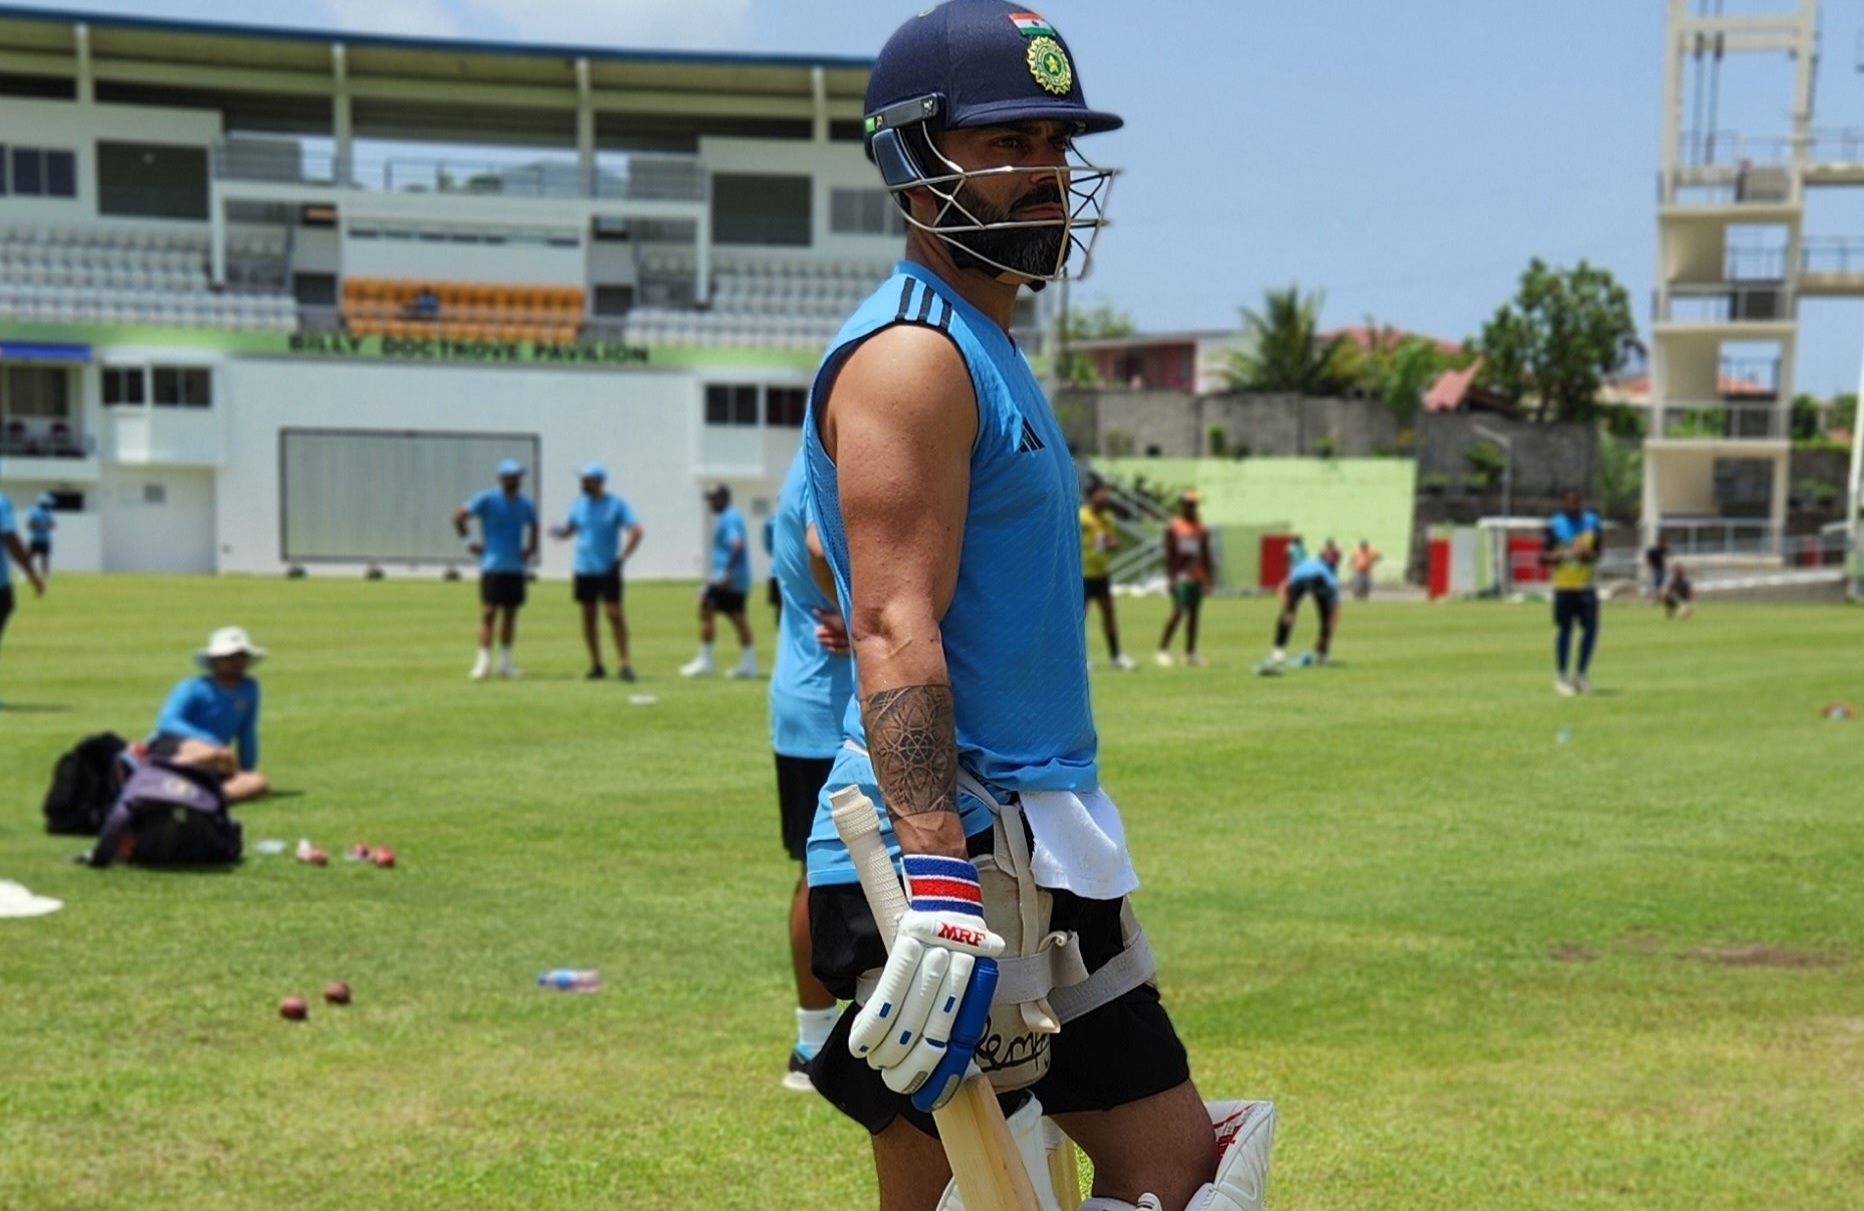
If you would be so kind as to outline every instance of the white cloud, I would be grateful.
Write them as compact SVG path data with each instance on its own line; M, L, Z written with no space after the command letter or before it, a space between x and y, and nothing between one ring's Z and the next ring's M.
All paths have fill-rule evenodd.
M346 31L434 38L453 38L467 35L445 0L323 0L336 27Z
M479 21L471 22L475 34L516 40L618 48L713 49L744 48L750 41L752 0L460 0L460 9L502 28L483 32ZM367 0L343 0L361 5ZM437 0L415 0L423 5Z

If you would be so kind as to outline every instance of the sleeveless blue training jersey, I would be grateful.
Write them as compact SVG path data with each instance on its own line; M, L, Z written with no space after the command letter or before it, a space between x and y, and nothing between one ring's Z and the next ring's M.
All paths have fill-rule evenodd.
M810 507L845 608L850 600L848 552L840 515L836 468L821 444L816 421L838 367L868 336L901 322L936 327L950 336L968 366L977 406L977 434L970 456L970 482L956 588L941 629L954 702L959 760L986 784L1013 790L1089 790L1098 786L1097 741L1091 714L1081 611L1077 473L1062 432L1027 361L1005 332L919 264L902 260L894 275L847 320L817 373L804 430ZM851 739L865 745L857 705L844 724Z
M771 540L771 568L781 595L777 648L769 688L769 712L773 751L784 756L820 759L834 757L841 748L843 713L855 690L851 657L827 653L816 640L814 610L833 611L837 606L823 595L813 576L807 546L806 473L803 454L799 450L782 485L769 533Z

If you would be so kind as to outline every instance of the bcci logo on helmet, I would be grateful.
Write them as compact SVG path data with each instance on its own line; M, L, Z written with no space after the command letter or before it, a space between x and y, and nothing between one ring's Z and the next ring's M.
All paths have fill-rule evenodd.
M1027 62L1032 75L1039 85L1052 94L1063 97L1071 91L1074 79L1072 66L1063 47L1053 37L1040 36L1030 39L1027 49Z

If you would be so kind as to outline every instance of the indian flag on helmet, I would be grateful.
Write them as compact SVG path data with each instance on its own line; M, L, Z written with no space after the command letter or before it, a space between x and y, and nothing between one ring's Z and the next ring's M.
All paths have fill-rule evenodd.
M1046 35L1052 37L1056 36L1055 29L1038 14L1024 11L1009 14L1009 18L1023 36L1029 38Z

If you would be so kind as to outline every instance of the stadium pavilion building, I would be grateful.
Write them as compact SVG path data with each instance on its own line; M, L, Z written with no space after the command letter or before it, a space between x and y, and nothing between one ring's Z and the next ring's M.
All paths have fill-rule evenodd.
M581 463L603 461L650 531L632 575L695 576L707 523L700 485L725 480L753 519L767 511L798 440L807 383L826 340L899 255L902 221L861 149L867 59L646 52L348 36L0 8L0 487L19 505L48 490L58 501L60 567L116 571L273 573L287 566L434 570L465 561L446 517L509 454L533 469L528 487L548 520L563 515ZM565 544L545 544L544 575L568 574Z

